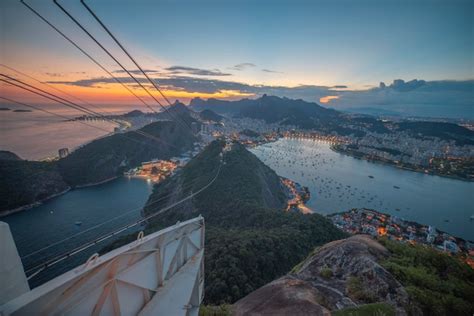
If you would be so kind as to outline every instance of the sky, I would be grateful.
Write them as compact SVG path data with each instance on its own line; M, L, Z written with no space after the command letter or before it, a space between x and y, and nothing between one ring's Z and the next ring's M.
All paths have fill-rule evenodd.
M474 68L474 2L456 0L436 1L341 0L329 1L238 1L88 0L87 2L137 60L163 88L168 97L185 101L195 97L237 98L254 97L266 93L303 99L341 108L371 106L391 107L398 99L404 99L403 103L415 106L428 100L431 105L443 93L443 104L452 100L456 111L472 112ZM109 78L101 70L18 1L4 0L0 2L1 20L1 64L11 67L90 101L106 104L138 102L128 92ZM51 1L27 0L26 2L36 9L119 77L129 81L117 65L75 26ZM78 0L61 0L61 4L83 23L128 69L136 69L87 12ZM384 81L389 89L394 79L423 80L433 87L432 82L448 83L449 94L444 85L437 85L428 98L425 91L402 91L395 89L390 93L379 93L379 83ZM38 98L2 84L2 94L28 101L42 102ZM27 79L1 66L2 73L15 74L18 78ZM147 95L130 82L130 87L140 95ZM461 87L453 88L452 81L461 83Z

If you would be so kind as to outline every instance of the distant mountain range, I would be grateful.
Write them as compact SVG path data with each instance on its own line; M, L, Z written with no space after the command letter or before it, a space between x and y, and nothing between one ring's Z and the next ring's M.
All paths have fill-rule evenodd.
M414 121L386 122L379 119L375 116L368 116L354 115L325 108L313 102L264 95L257 99L245 99L234 101L212 99L204 100L197 97L190 102L190 108L198 111L211 110L224 115L236 117L244 117L263 120L268 123L278 123L284 126L295 126L302 129L316 130L323 133L343 135L364 136L367 131L381 133L390 133L394 131L405 131L416 136L438 137L447 140L453 140L460 144L474 144L474 132L466 128L453 123ZM386 115L391 112L382 112Z

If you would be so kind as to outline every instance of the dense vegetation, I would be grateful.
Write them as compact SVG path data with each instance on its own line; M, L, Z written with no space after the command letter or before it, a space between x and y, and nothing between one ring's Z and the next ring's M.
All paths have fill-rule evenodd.
M19 156L12 152L3 150L0 150L0 160L21 160L21 158Z
M414 305L408 307L409 312L421 308L424 315L473 315L474 311L474 270L464 263L456 258L427 247L421 246L413 246L386 240L381 240L381 243L391 252L391 256L381 263L382 265L400 281L405 287Z
M54 162L23 161L12 153L6 152L0 153L0 205L0 211L9 210L39 201L72 187L97 183L120 175L123 171L137 166L142 162L155 158L166 159L180 154L188 149L191 149L195 138L185 126L171 121L159 121L146 126L140 129L156 138L148 138L133 132L129 132L122 134L116 134L96 140L74 151L67 157Z
M435 137L445 140L454 140L459 145L474 145L474 131L459 125L451 123L437 122L402 122L398 124L397 129L401 131L405 131L415 136L420 135L424 136Z
M207 109L199 113L201 119L207 121L221 122L224 118L220 115L211 110Z
M100 182L115 177L125 170L137 166L142 162L155 158L166 159L178 155L187 148L191 148L194 138L185 127L170 121L163 121L150 124L140 130L156 137L156 139L148 138L133 132L129 132L122 134L117 134L96 140L77 150L58 162L60 170L66 182L72 186L82 185Z
M178 220L183 220L202 214L206 219L205 284L205 303L210 304L232 303L267 283L288 272L295 264L299 262L316 246L346 236L321 215L305 215L297 213L288 213L281 210L286 198L278 176L241 145L235 144L230 152L224 155L224 162L218 178L209 188L198 195L189 203L175 208L150 224L148 229L153 230L173 224ZM146 209L146 213L153 213L165 205L150 204L174 191L175 196L169 203L198 190L206 184L215 176L219 165L219 154L224 143L214 142L202 153L188 163L181 173L156 186Z
M0 212L13 209L36 202L66 190L68 186L63 180L56 165L47 162L16 160L7 159L7 160L0 159Z

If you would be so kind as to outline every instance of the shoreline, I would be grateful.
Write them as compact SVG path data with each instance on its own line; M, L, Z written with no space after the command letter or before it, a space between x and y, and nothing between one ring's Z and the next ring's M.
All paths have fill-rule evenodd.
M114 176L98 182L93 183L89 183L81 185L75 186L74 189L78 189L90 187L106 183L114 180L119 178L121 176Z
M69 186L67 189L49 196L40 200L36 201L36 202L21 206L14 209L6 210L1 212L0 214L0 218L4 217L27 210L40 205L45 202L49 200L67 193L73 189Z
M345 155L353 158L370 162L384 165L393 167L397 169L414 172L421 174L429 175L434 176L439 176L439 177L462 181L472 183L470 182L474 182L474 179L465 178L453 175L449 175L433 172L426 172L419 170L415 168L411 168L406 166L401 166L390 161L379 159L368 159L364 157L350 151L342 150L330 145L330 149L337 153Z
M116 176L112 177L96 183L91 183L79 186L73 187L68 187L66 190L56 193L45 198L29 204L18 207L14 209L11 209L0 212L0 218L4 217L20 212L25 211L32 208L40 205L47 201L65 194L72 190L79 189L96 186L102 184L112 181L119 178L119 176Z

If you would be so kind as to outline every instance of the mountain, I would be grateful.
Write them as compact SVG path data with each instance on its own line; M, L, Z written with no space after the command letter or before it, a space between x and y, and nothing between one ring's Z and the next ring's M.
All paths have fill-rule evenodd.
M319 215L306 215L283 211L287 199L278 175L240 144L227 145L221 141L214 141L204 151L194 158L178 173L155 186L145 208L145 215L153 214L194 192L198 191L210 182L220 169L218 177L208 188L191 199L167 211L149 222L146 231L150 232L196 216L200 214L206 218L206 250L205 254L206 288L206 303L218 304L234 302L266 283L286 273L315 246L346 236L325 218ZM225 147L230 150L224 152L222 165L220 155Z
M0 159L0 213L28 205L45 199L60 193L68 189L69 187L62 177L56 165L49 162L45 162L8 159Z
M474 145L474 131L459 125L451 123L439 122L401 122L397 124L397 129L400 131L406 131L414 136L421 135L431 137L436 137L445 140L453 140L459 145Z
M189 106L194 110L198 111L202 111L208 109L220 114L237 114L244 108L251 106L255 104L255 100L251 99L243 99L234 101L222 100L211 98L204 100L198 97L191 100Z
M218 114L211 110L205 109L199 113L200 118L205 121L209 121L220 122L224 120L224 117Z
M386 240L377 241L366 235L357 235L346 239L331 242L315 250L309 257L294 268L292 272L262 287L234 304L233 311L235 315L270 315L274 314L297 315L435 315L472 315L474 308L474 272L467 264L456 258L422 246L414 246Z
M3 150L0 150L0 160L21 160L21 158L19 156L12 152Z
M157 118L165 120L178 121L178 124L182 127L190 128L194 122L200 126L200 122L195 119L198 115L192 110L182 103L177 100L171 105L166 107L166 111L163 111L157 114Z
M70 188L99 183L121 175L123 171L137 166L144 162L155 158L166 159L179 155L192 148L196 139L190 130L182 124L178 124L173 121L158 121L145 126L139 130L155 137L153 138L143 136L131 131L121 134L116 134L95 140L76 150L66 157L58 161L50 162L29 161L21 160L15 154L3 151L0 156L0 196L0 212L13 209L37 202L53 196Z
M319 125L320 121L339 118L342 114L334 110L324 108L315 103L307 102L300 99L296 100L264 95L260 98L255 100L254 105L245 108L240 111L241 116L264 120L268 123L272 123L281 122L287 125L295 125L304 128L311 128L316 125Z
M133 117L137 117L145 115L146 114L139 110L135 110L128 112L122 115L123 116L129 118Z
M386 116L399 117L403 115L403 114L398 112L381 108L371 107L358 107L356 108L349 108L342 110L345 112L362 114L374 116Z
M237 101L226 101L214 99L203 100L198 98L194 99L190 102L190 107L197 110L209 109L219 113L229 114L238 117L244 117L263 120L268 123L278 123L282 125L290 125L305 129L317 129L323 132L330 133L336 132L341 135L350 135L348 134L361 135L363 134L360 130L344 127L343 123L349 123L349 117L341 112L322 107L316 103L302 100L295 100L283 97L271 96L264 95L260 98L256 99L244 99Z
M437 137L444 140L453 140L459 145L474 145L474 132L466 128L453 123L414 121L386 122L371 116L361 117L361 115L345 113L323 107L313 102L264 95L259 99L243 99L239 101L226 101L214 99L203 100L198 98L194 99L190 102L190 107L201 110L212 110L218 113L224 113L239 117L243 117L263 120L268 123L277 123L284 126L295 126L301 129L316 130L325 134L352 135L356 137L363 137L367 132L388 133L395 131L406 132L414 136ZM419 80L410 84L419 84ZM372 113L377 109L371 109Z
M88 144L76 150L66 157L57 162L61 174L66 182L72 187L97 183L115 177L124 171L137 166L142 162L156 158L161 159L167 159L179 155L183 152L191 148L195 139L190 130L181 124L178 124L174 121L158 121L145 126L139 130L151 135L156 138L149 138L138 134L132 131L121 134L116 134L95 140Z

